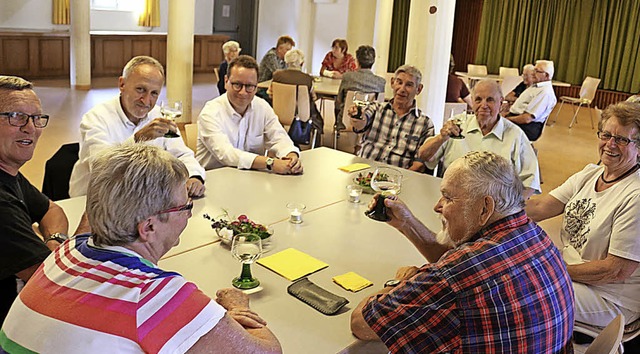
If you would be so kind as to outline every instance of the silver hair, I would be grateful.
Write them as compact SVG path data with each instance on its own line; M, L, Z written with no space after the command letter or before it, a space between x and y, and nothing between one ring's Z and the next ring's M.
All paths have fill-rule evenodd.
M453 166L457 166L453 177L470 196L478 198L486 196L492 197L495 203L495 212L506 216L518 212L524 208L525 204L523 196L523 185L518 176L512 163L505 158L489 151L473 151L456 160L448 170Z
M136 56L129 61L125 66L123 70L122 75L125 79L140 65L151 65L155 67L161 74L164 79L165 73L164 69L162 65L159 61L154 58L147 56Z
M549 76L549 80L553 79L554 71L554 62L549 60L537 60L536 62L536 66L540 65L542 70L548 74Z
M288 66L297 68L301 68L302 65L304 61L304 53L299 49L292 49L288 51L287 51L284 57L284 60L287 65Z
M8 76L0 75L0 89L19 91L29 89L33 90L33 84L30 82L20 77L14 76Z
M101 245L124 245L135 241L139 236L137 228L139 223L158 212L175 206L173 199L176 188L183 188L188 176L188 171L183 163L166 151L147 144L124 144L102 151L92 164L87 194L86 211L93 233L94 243ZM168 221L168 215L161 214L157 217L163 222Z
M525 64L523 67L523 74L527 72L527 71L532 72L535 70L535 66L532 64Z
M239 52L241 51L240 44L236 41L231 40L226 42L225 42L222 47L222 49L224 54L228 54L229 52L230 51L234 49Z
M501 89L501 85L498 84L496 80L490 79L483 79L479 81L479 82L475 84L473 89L472 90L472 96L475 97L475 93L478 87L484 86L486 85L490 86L492 90L494 93L494 97L504 97ZM496 93L499 96L495 96Z
M394 78L398 76L399 73L405 73L411 76L415 79L416 83L416 86L420 86L422 78L422 74L419 69L418 70L415 66L407 65L402 65L395 71Z

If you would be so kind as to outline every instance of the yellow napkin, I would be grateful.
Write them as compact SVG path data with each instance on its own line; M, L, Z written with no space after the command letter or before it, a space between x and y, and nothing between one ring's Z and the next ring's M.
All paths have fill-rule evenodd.
M347 165L348 166L339 167L339 169L345 172L347 172L349 173L361 170L366 169L370 167L371 166L365 163L353 163L355 164Z
M374 284L373 283L354 272L349 272L344 274L333 277L332 280L336 283L341 286L345 289L353 292L357 292Z
M290 248L285 250L264 258L258 260L257 263L279 274L289 280L292 281L322 269L328 267L328 264L318 260L302 252L292 248Z

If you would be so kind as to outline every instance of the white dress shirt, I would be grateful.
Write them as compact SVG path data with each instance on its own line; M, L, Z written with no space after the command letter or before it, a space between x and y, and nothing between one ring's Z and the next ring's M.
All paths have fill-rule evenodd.
M475 115L467 115L463 113L454 117L461 122L461 129L465 139L449 139L439 148L433 158L425 164L431 169L434 169L442 158L445 170L456 159L472 151L489 151L497 154L511 161L517 173L525 188L532 188L537 194L541 193L538 161L529 141L523 131L512 122L499 116L497 122L490 133L483 135Z
M556 104L557 100L552 86L552 82L550 80L537 83L529 87L519 96L510 109L510 113L517 115L528 113L534 117L533 121L536 122L544 123Z
M154 107L147 116L136 125L128 119L119 101L119 95L96 106L83 116L80 126L81 139L80 144L79 159L74 166L70 180L69 195L73 197L85 195L88 186L91 163L97 154L106 148L125 143L135 143L134 134L154 119L161 116L159 106ZM186 146L182 138L167 138L161 137L144 143L164 149L183 162L189 171L189 176L198 176L204 180L205 176L204 169L196 161L193 151Z
M300 153L279 121L276 114L266 101L260 98L254 98L243 116L236 112L231 105L226 93L206 103L198 118L198 135L196 159L206 170L227 166L236 167L240 169L250 169L255 158L260 155L264 155L267 149L274 153L276 157L281 158L292 152Z

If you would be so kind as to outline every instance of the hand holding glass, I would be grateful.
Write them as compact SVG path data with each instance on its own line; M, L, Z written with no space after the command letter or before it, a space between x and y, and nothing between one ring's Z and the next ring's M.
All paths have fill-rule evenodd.
M462 135L461 123L462 123L461 119L455 117L453 108L451 110L450 116L449 120L453 121L454 124L457 125L460 130L460 131L459 135L455 135L451 134L448 136L453 139L463 139L465 138L463 134ZM466 117L466 112L465 115Z
M375 94L367 93L356 91L353 96L352 100L357 109L357 114L351 117L358 119L362 119L362 112L369 104L375 100Z
M161 113L163 116L163 118L169 119L175 122L175 119L181 117L182 113L182 102L178 100L179 101L166 101L160 103L161 109ZM163 136L169 138L181 137L175 132L170 130Z
M391 219L387 214L387 209L384 204L384 200L386 196L396 195L399 194L402 182L402 173L397 169L385 167L378 167L373 174L371 180L371 188L380 194L377 199L376 204L372 210L365 212L365 215L377 221L388 221Z
M232 241L231 252L234 257L242 263L242 271L240 276L233 279L231 284L238 289L251 289L256 287L260 284L259 280L252 276L250 266L255 261L262 255L262 244L261 239L258 235L252 234L239 234L234 236Z

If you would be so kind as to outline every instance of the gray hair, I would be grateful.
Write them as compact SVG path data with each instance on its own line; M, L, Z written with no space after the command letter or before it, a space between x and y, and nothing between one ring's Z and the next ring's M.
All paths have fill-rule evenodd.
M456 180L469 195L473 197L480 198L486 196L492 197L495 203L495 212L506 216L518 212L524 208L525 204L523 196L523 185L518 176L512 163L505 158L489 151L473 151L454 161L453 165L460 167L454 173Z
M483 79L476 83L476 84L472 90L472 97L475 97L475 94L478 87L481 87L487 85L491 88L494 93L494 98L495 97L503 97L503 94L501 89L501 85L498 84L496 80L490 79ZM495 96L496 94L499 96Z
M222 47L223 53L226 54L233 50L240 52L241 51L240 44L236 41L231 40L226 42L225 42Z
M615 116L622 126L635 126L638 132L634 138L636 141L640 141L640 104L639 104L625 101L610 105L602 111L601 121L598 124L598 129L601 131L608 120Z
M536 66L540 65L541 69L548 74L550 81L553 77L554 73L554 62L549 60L537 60L536 62Z
M0 89L19 91L30 89L31 91L33 88L33 84L30 82L20 77L14 76L8 76L0 75Z
M136 56L129 61L125 66L123 70L122 75L125 79L140 65L151 65L155 67L161 74L164 79L165 75L164 69L162 65L159 61L154 58L147 56Z
M523 74L527 72L531 72L535 71L535 66L532 64L525 64L523 67Z
M288 67L301 68L304 61L304 53L299 49L292 49L288 51L287 52L284 57L284 60Z
M411 76L415 79L417 87L421 84L422 76L420 70L413 66L404 64L406 65L401 66L395 71L394 78L398 76L399 73L405 73Z
M139 223L160 211L173 207L173 195L177 188L183 188L188 176L188 171L183 163L166 151L147 144L126 144L103 150L93 162L87 193L86 211L93 234L94 242L99 245L123 245L136 241L139 236L137 228ZM168 220L167 215L161 214L157 217L163 222Z
M372 46L365 45L361 45L363 46L358 47L356 51L356 58L360 67L365 69L369 69L374 65L376 53L375 50Z

